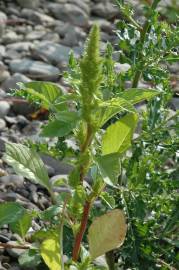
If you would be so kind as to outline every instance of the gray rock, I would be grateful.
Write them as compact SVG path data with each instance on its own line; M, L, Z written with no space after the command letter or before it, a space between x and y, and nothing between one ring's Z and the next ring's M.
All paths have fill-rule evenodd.
M25 58L24 59L20 59L14 60L10 62L10 69L12 72L16 72L26 74L30 77L35 78L41 79L45 79L46 80L50 78L53 79L57 79L59 75L60 72L58 68L51 65L45 63L41 61L35 61Z
M0 71L0 83L4 82L4 81L10 77L10 73L6 70L1 71L1 68Z
M24 181L24 177L19 175L6 175L8 176L4 176L0 177L0 183L3 184L7 185L12 184L14 186L19 187L23 186Z
M41 157L42 159L46 166L47 165L51 167L55 170L55 174L58 175L66 175L70 173L72 171L73 167L71 165L67 164L64 162L59 161L47 155L43 155L45 154L41 155Z
M40 13L40 12L29 9L23 9L21 14L22 16L23 17L29 20L35 22L33 23L41 24L46 23L50 23L50 24L54 22L54 18L43 13Z
M25 51L29 51L29 49L33 47L31 42L27 42L26 41L22 42L18 42L10 44L9 43L6 47L7 50L11 50L19 52Z
M11 249L7 249L8 254L14 258L18 258L23 252L24 254L24 250L22 249L18 249L15 248ZM9 241L8 244L17 245L17 242L15 241Z
M101 3L101 2L97 4L94 4L91 11L92 13L93 14L106 19L110 19L116 17L119 13L119 12L118 8L115 7L113 3L106 1L105 3Z
M39 40L43 38L46 33L46 31L42 31L44 30L40 31L33 31L28 34L27 34L25 38L27 39L25 40L33 40L31 41L35 40Z
M0 46L0 60L2 60L2 59L5 55L5 50L6 52L5 46L1 45Z
M171 102L173 105L175 109L175 110L179 110L179 98L173 98Z
M54 32L48 32L43 36L42 40L47 41L49 41L55 43L59 43L60 42L60 38L58 34Z
M128 71L131 67L129 64L125 63L123 64L119 63L115 63L115 66L114 67L116 72L118 73L122 73Z
M18 3L21 7L26 8L33 8L31 9L38 7L40 3L40 1L38 0L17 0Z
M0 101L0 118L4 118L8 113L10 109L10 106L8 102L4 101Z
M24 75L19 73L14 73L16 74L13 74L10 78L6 79L2 85L2 89L3 89L8 92L11 89L17 88L17 83L20 82L25 82L23 83L31 81L28 77Z
M17 35L16 32L9 30L8 32L3 35L2 39L2 43L7 44L8 44L20 41L21 39L22 41L23 36Z
M61 41L61 44L63 44L70 47L78 46L79 44L83 42L84 43L86 37L86 33L81 29L82 28L76 27L70 24L66 24L64 28L64 37Z
M68 62L69 53L71 49L68 47L62 45L47 41L44 41L39 44L39 45L35 47L33 51L34 55L36 55L45 59L51 63L58 64L60 64L64 62Z
M7 16L4 12L0 11L0 23L1 21L0 26L0 39L2 35L3 35L6 23L7 19Z
M3 131L6 127L6 122L2 119L0 117L0 132Z
M74 25L75 25L83 27L87 27L88 25L88 15L85 11L75 4L65 3L67 4L61 4L53 3L48 5L49 9L55 17L56 18L65 22L68 22Z

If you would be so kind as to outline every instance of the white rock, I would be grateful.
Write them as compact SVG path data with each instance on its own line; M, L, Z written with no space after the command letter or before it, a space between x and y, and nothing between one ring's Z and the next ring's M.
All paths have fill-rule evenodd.
M0 118L4 118L8 113L10 109L10 106L8 102L4 101L0 101Z

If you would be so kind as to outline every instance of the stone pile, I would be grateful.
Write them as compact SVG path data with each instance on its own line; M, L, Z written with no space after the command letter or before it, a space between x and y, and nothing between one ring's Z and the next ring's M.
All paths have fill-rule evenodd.
M113 31L115 28L115 20L120 18L118 10L114 5L112 0L22 0L1 0L0 3L0 201L17 201L30 208L42 210L49 206L48 198L43 189L40 187L27 181L22 177L15 175L11 168L4 168L1 158L4 151L4 145L6 141L18 142L26 137L32 137L39 133L42 124L40 120L29 121L28 115L33 108L26 103L12 103L7 100L10 89L16 88L16 82L27 82L33 80L47 80L55 82L62 85L63 81L60 75L64 70L67 64L69 54L72 49L78 58L81 54L86 37L92 24L96 22L101 26L102 36L101 48L105 48L105 42L109 41L116 45L117 39ZM0 250L0 269L3 270L9 269L14 270L19 270L21 267L10 258L16 258L20 255L18 250L8 251ZM70 168L53 160L48 157L44 157L44 161L47 167L49 175L52 179L60 174L64 175L68 173ZM10 233L5 225L0 232L0 242L11 242L16 240L16 236ZM172 72L177 76L179 69L177 62L172 68ZM178 108L178 98L174 97L174 108ZM119 65L121 69L127 70L129 65ZM135 16L140 16L142 11L138 8ZM138 0L128 0L135 5ZM38 227L38 224L34 224L33 227ZM162 0L164 5L166 1Z

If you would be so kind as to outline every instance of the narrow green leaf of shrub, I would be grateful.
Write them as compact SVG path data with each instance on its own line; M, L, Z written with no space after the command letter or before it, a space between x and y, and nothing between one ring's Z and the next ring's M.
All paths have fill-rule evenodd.
M157 95L159 95L159 91L150 89L130 88L132 89L128 89L121 94L120 93L120 97L126 100L132 104L135 104L145 100L149 100Z
M102 255L111 250L115 249L119 247L123 244L125 237L127 228L124 215L122 211L118 209L115 209L101 216L96 218L90 226L88 236L90 253L93 260L94 259Z
M124 152L130 147L131 143L132 136L136 126L137 122L137 114L130 113L125 116L115 123L109 126L106 131L102 139L102 151L103 155L107 155L113 153L118 153L122 154Z
M107 155L106 155L96 158L96 162L97 162L100 174L106 184L113 186L117 185L118 181L118 177L120 174L121 169L121 165L119 157L119 155L115 153Z
M32 266L35 270L36 269L35 267L39 265L41 262L41 257L38 251L38 250L32 249L25 251L18 259L18 261L20 265L21 266L25 268L29 268L29 265L32 269Z
M20 219L21 219L25 212L25 209L19 204L15 202L7 202L5 203L1 203L0 206L0 227L1 227L6 224L10 224L19 220Z
M45 263L49 268L51 270L62 270L61 265L61 264L60 245L59 240L57 236L55 237L56 236L49 238L43 241L41 245L40 252L43 259Z
M10 224L10 228L13 232L19 234L23 239L31 226L32 220L32 216L26 211L25 211L22 217L16 221Z
M98 126L101 127L110 119L118 113L125 112L136 112L134 107L133 107L131 103L122 98L113 98L113 99L103 102L100 103L98 108L96 112L94 112L94 116L93 116L96 120Z
M50 82L38 81L33 81L31 82L23 83L19 84L21 88L25 90L33 96L39 98L42 102L44 106L48 108L50 104L53 104L56 99L61 95L62 95L62 89L56 84Z
M36 152L23 145L14 143L7 143L6 146L6 152L3 157L6 163L13 167L13 168L16 173L21 175L46 187L49 191L51 190L51 186L49 180L48 174L46 169L42 161Z

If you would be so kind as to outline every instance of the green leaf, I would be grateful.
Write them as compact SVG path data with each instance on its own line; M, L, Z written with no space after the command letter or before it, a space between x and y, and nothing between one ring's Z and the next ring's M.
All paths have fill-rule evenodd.
M111 250L115 249L119 247L123 244L125 237L127 228L124 215L122 211L118 209L115 209L101 216L96 218L91 225L89 229L88 239L89 241L89 246L90 252L92 259L94 259L102 255Z
M3 157L6 163L13 167L13 168L16 173L21 175L46 187L49 191L51 190L51 186L49 180L48 174L46 169L42 161L36 152L23 145L14 143L7 143L6 146L6 152Z
M73 112L63 111L56 115L56 119L50 122L44 127L42 132L41 135L47 137L63 137L69 134L75 127L79 118L78 114L77 112Z
M106 122L118 113L127 112L136 112L134 107L133 107L131 103L122 98L113 98L113 99L103 102L100 103L98 108L97 111L94 112L94 116L93 117L95 118L98 125L98 126L102 127Z
M35 97L36 97L41 100L44 107L49 108L50 105L53 104L56 99L60 96L61 96L63 91L62 90L58 85L50 82L38 81L31 81L33 82L21 83L19 84L22 89L27 91L30 94Z
M146 89L134 88L130 88L132 89L128 89L121 94L120 93L120 97L126 100L132 104L134 105L135 104L145 100L149 100L159 94L159 91L151 89Z
M121 165L119 157L119 155L115 153L112 153L112 154L101 156L97 158L96 159L97 164L99 169L99 171L105 183L110 185L113 186L117 185L118 181L118 176L120 175L121 169Z
M61 207L57 206L58 205L54 205L52 206L51 206L41 213L40 216L43 220L52 221L52 219L60 213Z
M24 216L25 209L19 204L15 202L5 202L0 204L0 227L4 226L3 225L12 223L17 221L22 218L23 214Z
M106 131L102 139L102 151L103 155L107 155L113 153L117 153L121 154L127 150L130 147L131 143L132 136L137 123L137 114L128 114L115 123L109 126Z
M178 62L179 60L179 56L176 56L172 55L174 56L169 56L164 58L163 60L167 61L168 62Z
M25 251L18 259L18 261L20 265L21 266L25 268L29 268L29 265L31 268L34 267L38 266L41 262L41 257L37 250L33 249L32 249Z
M43 259L46 264L49 268L51 270L61 270L61 260L60 249L60 245L59 240L57 236L55 237L56 236L49 238L43 241L41 245L40 252Z
M103 192L100 194L100 198L111 208L114 208L115 206L115 201L114 197L107 192Z
M23 238L24 238L30 227L32 222L32 216L26 211L25 211L22 217L16 221L10 224L10 228L13 232L18 234Z

